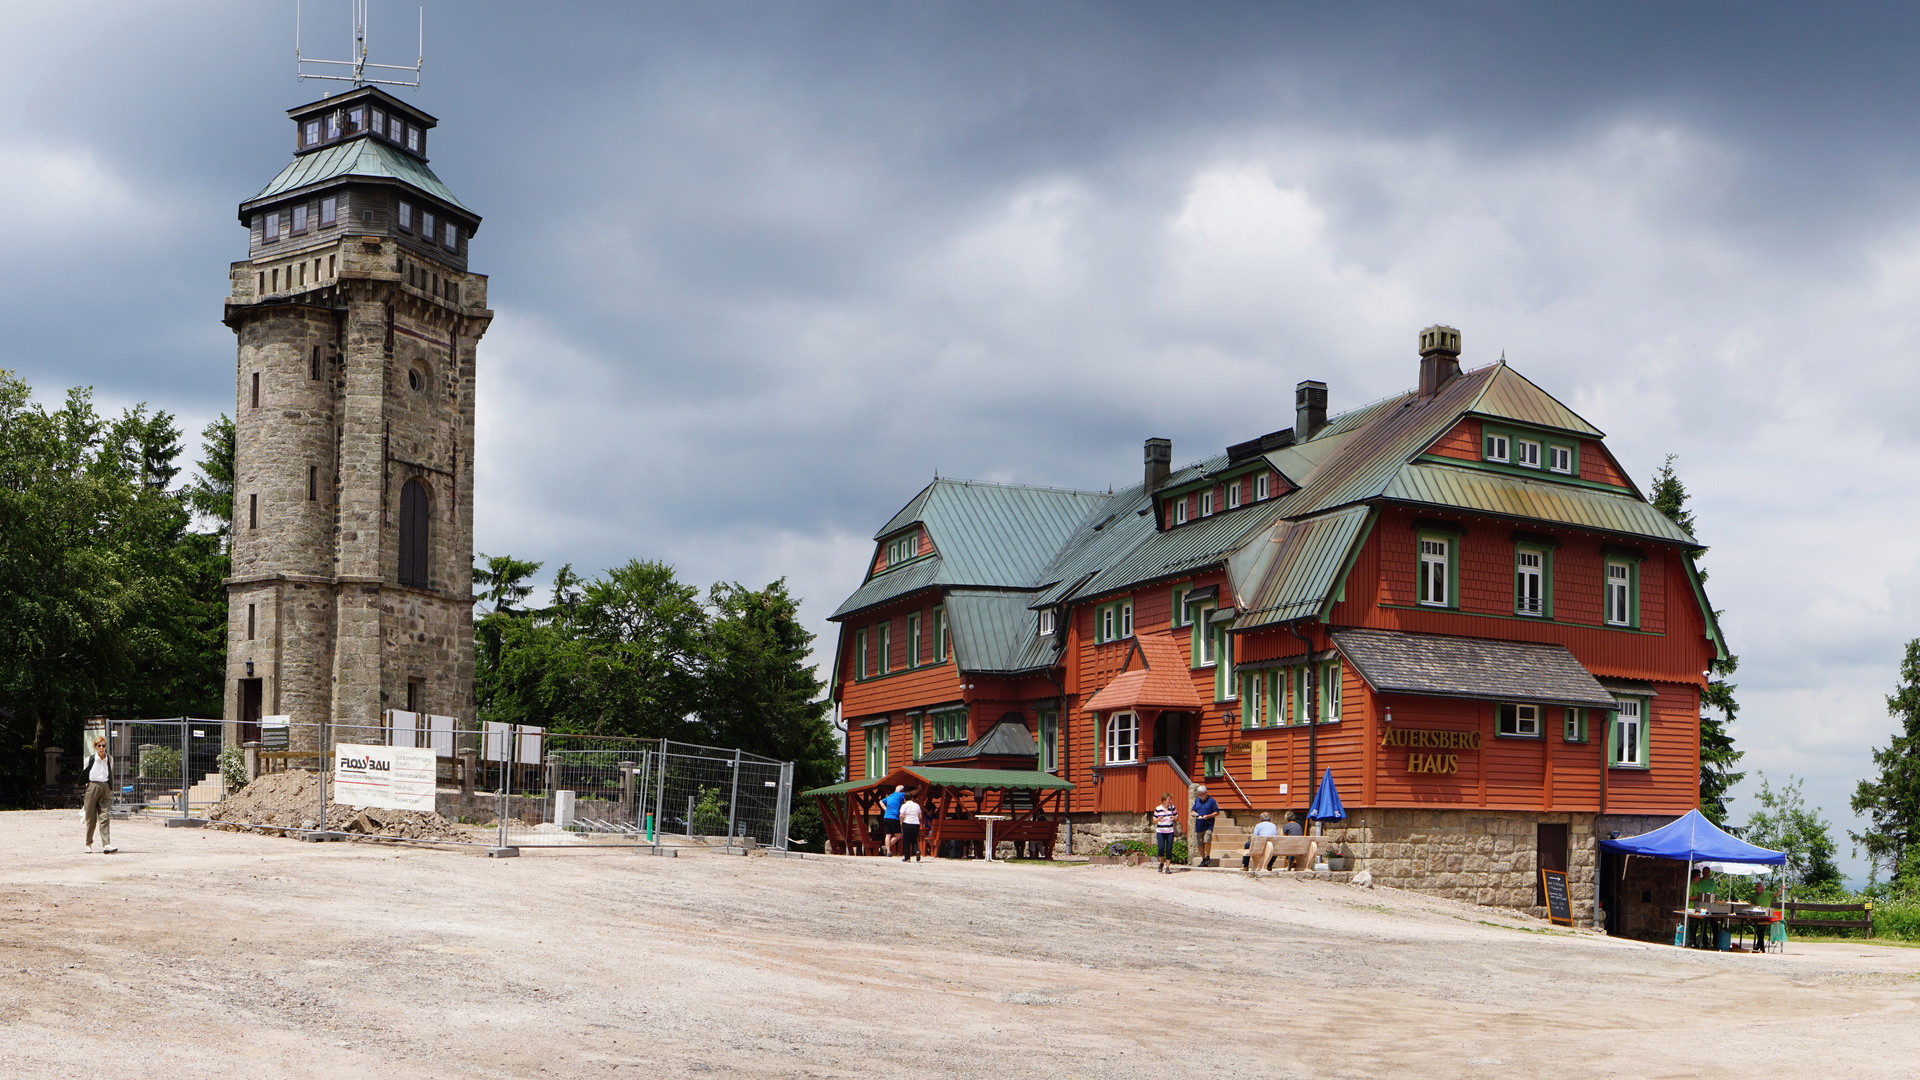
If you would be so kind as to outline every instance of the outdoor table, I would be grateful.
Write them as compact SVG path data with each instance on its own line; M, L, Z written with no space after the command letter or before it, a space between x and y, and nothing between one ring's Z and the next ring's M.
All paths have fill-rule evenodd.
M1714 912L1698 909L1675 909L1671 912L1690 921L1706 922L1712 940L1717 941L1718 928L1725 923L1735 932L1743 928L1750 927L1754 930L1755 940L1754 953L1764 952L1763 934L1774 919L1767 910L1723 912Z
M994 822L999 821L1012 820L1013 814L975 814L974 819L986 822L985 831L985 859L990 862L994 860L995 843L994 838Z

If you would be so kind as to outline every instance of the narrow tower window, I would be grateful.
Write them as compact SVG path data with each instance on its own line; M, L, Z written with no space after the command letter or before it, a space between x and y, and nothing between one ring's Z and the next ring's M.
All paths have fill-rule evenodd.
M247 627L246 636L247 640L253 640L255 637L256 625L256 604L249 604L247 608Z
M398 579L401 584L426 588L429 580L428 571L429 532L430 517L428 497L424 487L418 479L410 479L401 489L399 529L399 558Z
M249 529L258 529L258 516L257 493L249 494L249 512L248 510Z
M309 501L317 501L318 477L318 466L309 466L308 491L307 497Z
M256 408L260 407L260 373L256 371L252 373L251 388L251 407Z
M310 366L310 379L317 380L321 378L321 346L315 345L312 350Z

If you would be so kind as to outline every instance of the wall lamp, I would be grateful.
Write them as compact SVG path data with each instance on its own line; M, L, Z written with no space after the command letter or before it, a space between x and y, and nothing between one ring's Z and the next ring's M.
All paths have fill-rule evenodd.
M1223 709L1223 718L1225 723L1228 728L1232 728L1236 722L1236 714L1234 708Z
M245 664L246 673L248 677L252 677L254 674L254 662L252 659L248 659Z
M1393 720L1390 705L1385 707L1383 722L1390 724Z

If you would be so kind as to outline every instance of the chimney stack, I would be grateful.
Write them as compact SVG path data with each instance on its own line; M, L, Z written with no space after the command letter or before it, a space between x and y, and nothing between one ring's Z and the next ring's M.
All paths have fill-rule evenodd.
M1419 393L1422 398L1434 396L1449 382L1459 374L1460 335L1458 330L1444 325L1432 325L1420 332L1420 374Z
M1298 444L1309 440L1326 425L1328 400L1326 384L1320 381L1306 380L1296 384L1296 420L1294 428L1294 443Z
M1145 490L1149 495L1165 483L1170 474L1171 450L1171 440L1163 438L1150 438L1145 441L1144 451L1145 465Z

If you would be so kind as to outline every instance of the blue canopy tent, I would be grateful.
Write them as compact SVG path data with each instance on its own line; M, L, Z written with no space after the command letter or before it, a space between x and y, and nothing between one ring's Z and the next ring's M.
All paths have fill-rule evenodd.
M1688 862L1687 881L1691 885L1693 864L1697 861L1781 866L1786 860L1786 854L1747 843L1721 830L1695 809L1664 827L1638 836L1600 840L1601 847L1631 855ZM1683 905L1682 940L1685 940L1691 901L1690 897Z

